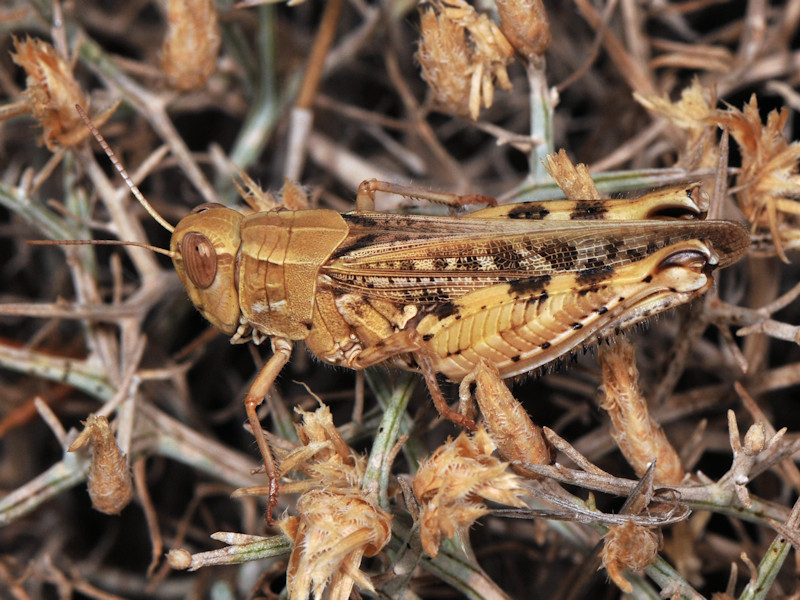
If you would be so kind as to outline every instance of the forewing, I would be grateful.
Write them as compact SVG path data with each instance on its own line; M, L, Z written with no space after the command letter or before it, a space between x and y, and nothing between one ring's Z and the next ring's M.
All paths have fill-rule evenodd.
M321 271L334 289L405 304L414 303L423 305L449 301L472 291L503 282L542 278L562 273L577 273L588 288L611 275L617 268L640 260L669 245L689 239L698 239L711 245L719 253L721 267L733 262L746 250L749 238L745 229L735 223L724 221L653 220L594 223L574 222L547 223L512 220L353 213L344 216L350 227L350 233Z

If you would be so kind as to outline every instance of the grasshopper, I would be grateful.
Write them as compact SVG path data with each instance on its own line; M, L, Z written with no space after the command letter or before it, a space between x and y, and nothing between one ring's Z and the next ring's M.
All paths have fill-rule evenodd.
M439 375L457 383L472 375L481 363L492 365L502 379L533 371L588 343L608 337L653 315L695 299L712 287L712 272L736 262L750 246L749 232L737 222L703 219L708 199L696 184L668 188L633 200L551 201L491 206L458 217L376 213L373 200L376 190L406 194L404 187L367 180L359 188L355 211L343 213L328 209L263 211L247 215L219 204L201 204L173 228L154 212L92 124L86 122L138 200L172 235L168 254L192 302L205 318L237 343L271 341L273 353L253 382L245 399L246 411L270 480L267 521L277 503L278 472L256 411L291 355L294 342L303 341L310 352L326 364L359 370L376 364L421 372L440 415L473 430L474 420L449 408L436 380ZM418 196L455 205L492 200L480 197L414 193Z

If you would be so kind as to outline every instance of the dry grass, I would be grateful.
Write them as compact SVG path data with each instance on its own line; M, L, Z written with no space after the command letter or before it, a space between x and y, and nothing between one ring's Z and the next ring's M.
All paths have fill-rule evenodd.
M0 8L0 355L0 598L279 597L290 571L296 597L334 581L331 597L348 597L351 587L386 597L526 598L614 597L627 587L638 597L797 597L800 472L792 458L798 448L800 361L795 259L800 245L797 129L800 2L666 2L545 3L549 25L538 2L500 2L508 41L491 19L456 3L425 5L422 25L414 3L313 2L237 9L219 0L218 30L195 2L153 2L12 2ZM466 514L436 516L450 530L426 532L426 544L455 532L432 559L424 552L414 520L421 514L409 474L457 429L436 419L423 385L413 394L414 376L380 370L367 372L367 389L351 372L327 368L297 351L262 413L274 447L312 481L280 499L290 514L282 532L264 529L262 495L230 497L234 489L264 485L240 400L269 351L231 345L195 313L168 262L142 248L31 247L27 240L112 238L168 246L168 235L133 201L71 108L76 101L85 105L157 210L173 224L202 201L241 204L234 182L240 168L266 188L281 188L284 175L308 185L313 205L351 211L359 181L374 178L519 200L553 196L556 189L541 160L556 147L589 166L602 194L696 180L715 196L710 214L751 222L754 246L741 263L720 273L717 288L695 304L663 316L633 335L639 364L605 386L650 400L611 426L601 406L603 376L594 357L511 388L558 454L557 465L533 465L500 474L490 446L462 438L463 463L490 465L480 494L444 498L482 520L469 530ZM135 500L116 517L96 512L86 491L87 475L103 480L122 460L106 438L91 452L66 452L89 415L107 416L132 469ZM662 488L638 448L618 450L613 439L633 435L645 423L685 478ZM316 396L330 406L337 428L298 439L292 407L315 410ZM499 499L493 480L515 489L527 473L528 508L487 512L481 498ZM420 30L436 30L420 61L437 61L448 48L460 54L450 63L424 65L428 86L415 59ZM308 540L324 530L325 565L291 548L290 538ZM325 508L295 512L325 498L347 517L346 529L325 521ZM189 573L172 571L163 554L177 566L205 567ZM398 198L386 197L379 207L396 210ZM344 529L352 546L336 546Z

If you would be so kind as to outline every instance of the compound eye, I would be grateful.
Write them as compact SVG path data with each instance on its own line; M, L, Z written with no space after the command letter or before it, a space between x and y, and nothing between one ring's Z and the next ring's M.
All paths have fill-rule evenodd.
M204 203L199 205L192 210L189 214L196 214L201 213L207 210L215 208L224 208L226 207L222 204L214 202Z
M184 236L181 245L181 253L187 274L192 283L200 289L206 289L213 283L217 269L217 260L215 248L208 238L200 233L190 232Z

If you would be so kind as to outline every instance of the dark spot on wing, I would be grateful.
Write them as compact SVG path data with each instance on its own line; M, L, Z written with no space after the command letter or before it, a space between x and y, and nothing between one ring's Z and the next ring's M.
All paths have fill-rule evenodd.
M592 200L590 201L583 201L577 202L571 214L571 218L576 219L603 219L607 210L604 200Z
M373 217L364 215L357 213L347 213L342 215L345 221L353 225L365 227L371 226L375 224L375 221Z
M359 250L362 248L367 248L375 244L375 243L379 238L377 233L365 233L365 234L356 239L354 243L350 246L349 250Z
M576 283L583 285L591 285L607 279L614 272L615 268L609 265L602 266L594 267L583 270L576 276Z
M434 310L432 314L438 318L443 319L448 317L459 312L458 306L452 302L448 301L440 305Z
M544 207L541 203L535 202L529 203L521 203L507 212L508 218L517 219L542 220L550 214L550 211Z
M509 292L515 297L529 296L544 291L551 278L550 275L542 275L513 281L509 282Z

